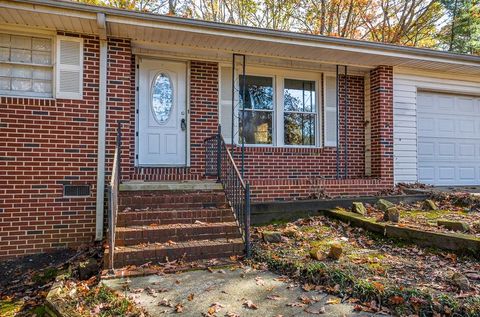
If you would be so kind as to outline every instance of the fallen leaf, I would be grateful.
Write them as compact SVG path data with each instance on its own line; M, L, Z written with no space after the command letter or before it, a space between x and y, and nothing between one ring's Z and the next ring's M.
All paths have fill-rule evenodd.
M173 308L174 306L170 299L164 298L157 304L160 306L168 307L172 307Z
M325 303L325 304L330 305L340 304L341 303L341 299L339 298L329 298Z
M394 305L399 305L404 303L404 298L400 296L396 295L398 296L393 296L389 298L389 302Z
M175 312L178 313L183 313L183 305L179 303L175 305Z
M258 309L258 306L255 304L250 300L245 300L247 301L244 301L243 305L248 308L251 309L255 310Z
M188 295L187 299L188 301L192 301L194 298L194 294L192 293Z

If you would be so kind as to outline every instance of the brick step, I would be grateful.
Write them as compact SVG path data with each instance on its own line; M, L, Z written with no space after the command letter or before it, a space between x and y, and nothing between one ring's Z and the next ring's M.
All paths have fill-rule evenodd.
M228 206L225 194L222 190L210 190L206 191L135 191L121 192L119 198L119 204L120 210L124 210L126 208L139 209L178 208L202 208L211 207L224 208Z
M191 240L201 240L225 238L233 239L241 237L237 224L234 222L225 222L221 223L205 223L183 224L175 224L165 225L117 227L116 234L116 246L128 246L146 243L166 242L171 241L179 242Z
M244 244L242 239L217 239L213 240L204 240L181 242L174 244L141 244L133 246L123 246L115 248L114 259L114 266L117 268L129 265L141 265L150 262L154 264L181 259L188 261L193 261L203 259L222 258L226 258L230 256L243 255L244 249ZM109 250L107 249L104 254L104 262L105 268L108 268L109 262Z
M154 224L162 225L179 223L192 224L198 221L210 223L221 222L230 222L234 221L233 211L229 208L208 208L186 209L172 209L160 209L144 211L131 211L119 212L117 216L117 226L121 227L132 226L142 226Z

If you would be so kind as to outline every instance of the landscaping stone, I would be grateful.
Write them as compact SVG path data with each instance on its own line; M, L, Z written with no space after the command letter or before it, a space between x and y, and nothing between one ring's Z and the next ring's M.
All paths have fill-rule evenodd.
M469 225L466 223L461 221L445 220L438 220L437 223L438 226L441 226L449 230L456 231L468 231L469 229Z
M97 261L91 258L81 263L80 263L78 268L79 276L81 280L86 280L97 274L99 271L99 266Z
M375 205L375 209L376 208L380 210L385 212L390 208L395 206L394 204L384 199L379 199Z
M389 207L386 212L385 210L384 219L386 221L392 221L390 222L398 223L399 222L400 214L397 208L395 207Z
M463 291L467 291L470 290L470 285L469 281L467 277L460 273L457 272L453 274L451 278L451 283Z
M266 231L262 232L262 237L265 242L270 243L278 243L282 241L282 237L280 232L269 231Z
M328 254L328 257L332 259L337 260L342 256L343 250L341 244L335 243L330 248L330 250Z
M479 231L480 231L480 221L476 221L478 222L474 222L472 226L474 230Z
M429 211L438 210L438 208L436 204L433 200L428 199L426 200L425 200L423 205L423 209Z
M287 227L283 232L283 235L290 238L294 238L298 236L298 228L294 226L289 226L291 227Z
M314 248L310 250L310 256L314 259L320 261L324 260L325 259L327 255L321 250L317 248Z
M363 215L365 215L367 211L366 208L362 202L353 202L352 205L352 212Z

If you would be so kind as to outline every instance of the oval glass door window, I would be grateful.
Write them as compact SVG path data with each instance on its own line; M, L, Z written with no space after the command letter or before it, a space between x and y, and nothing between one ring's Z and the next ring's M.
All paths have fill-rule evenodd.
M153 84L152 91L152 108L155 120L160 124L165 123L169 118L172 111L174 95L172 82L167 74L161 73L155 77Z

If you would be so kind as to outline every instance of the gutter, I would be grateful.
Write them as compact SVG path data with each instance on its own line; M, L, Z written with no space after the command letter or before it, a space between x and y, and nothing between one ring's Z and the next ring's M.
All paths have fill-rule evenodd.
M107 99L107 63L108 45L106 31L106 18L104 13L97 13L97 23L99 30L100 47L99 78L98 129L98 133L97 168L96 203L95 241L101 241L103 238L103 232L105 185L105 163L106 141Z
M223 23L198 20L186 18L161 15L157 14L105 7L89 5L67 1L43 0L16 0L13 2L26 3L34 5L42 5L75 10L86 12L94 12L106 14L113 16L137 19L145 21L151 21L182 26L188 26L196 28L205 28L220 31L238 32L244 34L258 35L291 40L301 40L310 42L336 45L341 47L353 49L362 48L376 50L381 50L392 53L410 54L413 57L427 57L443 59L445 63L452 63L452 61L460 61L474 63L480 65L480 57L470 55L453 53L428 49L366 41L349 39L318 35L306 34L288 31L284 31ZM373 54L378 54L382 52L370 52Z

